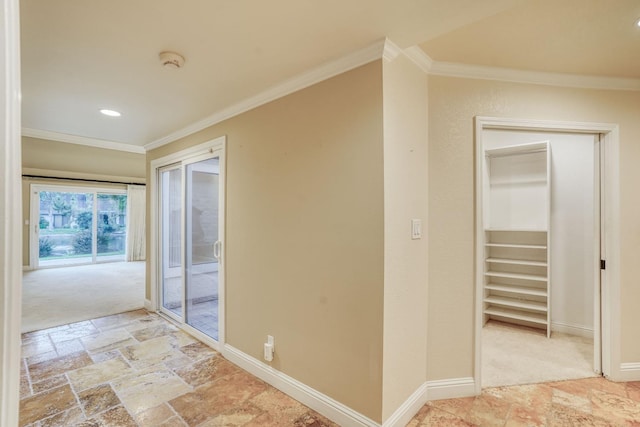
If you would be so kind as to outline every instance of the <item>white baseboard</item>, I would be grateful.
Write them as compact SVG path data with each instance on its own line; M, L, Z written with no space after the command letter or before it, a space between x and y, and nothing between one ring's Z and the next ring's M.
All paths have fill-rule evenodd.
M434 400L475 396L477 394L476 389L475 382L473 377L466 377L460 378L433 381L429 381L426 383L427 387L427 397L429 401Z
M256 359L225 343L222 353L225 358L278 389L338 424L342 426L357 427L367 426L374 427L380 427L380 424L357 412L343 404Z
M406 426L420 409L426 404L427 400L428 384L425 382L382 424L382 427L402 427Z
M144 301L144 307L147 311L154 312L156 311L151 301L152 300L146 299Z
M551 328L552 332L558 332L593 339L594 335L594 329L578 325L573 325L560 322L551 322Z
M620 368L620 381L640 381L640 363L621 363Z

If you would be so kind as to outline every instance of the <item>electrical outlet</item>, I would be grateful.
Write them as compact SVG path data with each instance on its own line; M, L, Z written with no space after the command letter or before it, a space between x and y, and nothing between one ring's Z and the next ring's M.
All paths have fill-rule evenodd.
M270 335L267 336L267 341L264 345L264 359L269 362L273 361L273 355L275 351L274 337Z

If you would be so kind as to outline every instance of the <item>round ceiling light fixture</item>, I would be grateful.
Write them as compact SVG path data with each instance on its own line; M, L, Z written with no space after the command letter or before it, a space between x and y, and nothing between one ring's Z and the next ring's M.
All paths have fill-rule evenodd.
M640 18L638 18L635 22L635 26L640 28Z
M185 61L184 57L177 53L169 51L164 51L159 54L159 58L162 66L166 68L170 68L177 69L181 68L184 65Z
M121 113L117 111L109 109L101 109L100 112L101 113L104 115L112 117L120 117L121 115Z

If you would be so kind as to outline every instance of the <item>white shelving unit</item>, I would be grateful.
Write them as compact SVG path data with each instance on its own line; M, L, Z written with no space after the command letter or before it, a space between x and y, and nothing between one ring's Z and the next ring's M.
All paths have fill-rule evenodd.
M550 234L549 230L550 208L550 197L549 150L547 141L485 150L486 164L485 240L483 307L484 322L492 319L545 329L548 337L551 333L550 308Z
M547 243L548 233L544 231L486 230L484 305L485 322L491 318L546 329L548 337L550 334L550 300L548 248Z

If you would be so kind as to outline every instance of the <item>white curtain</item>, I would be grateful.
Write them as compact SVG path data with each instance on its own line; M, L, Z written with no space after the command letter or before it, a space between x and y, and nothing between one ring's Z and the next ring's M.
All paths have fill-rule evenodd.
M136 261L145 260L146 256L145 231L146 199L146 187L141 185L129 185L127 195L127 220L126 261Z

